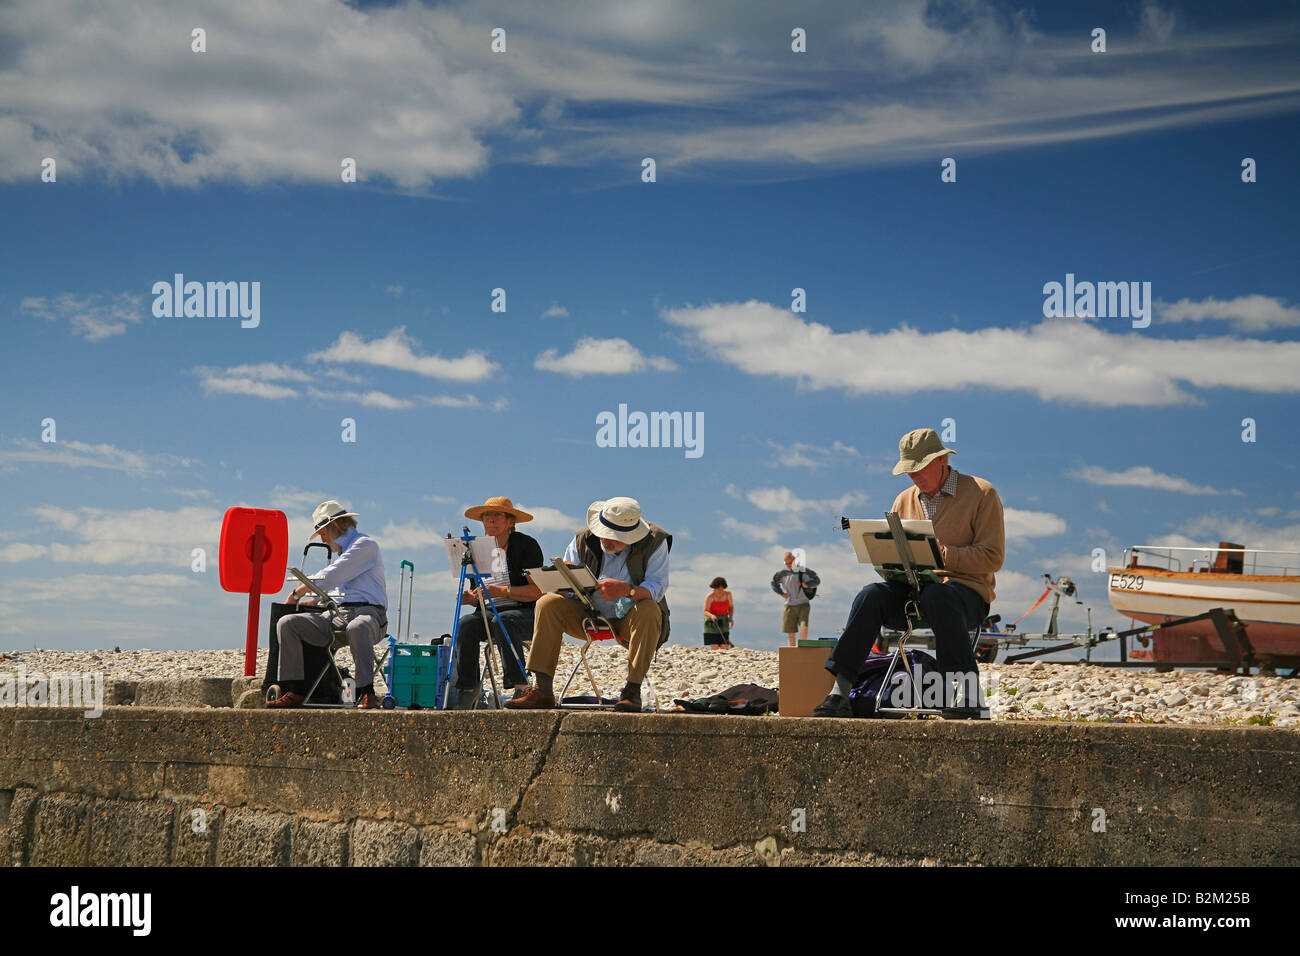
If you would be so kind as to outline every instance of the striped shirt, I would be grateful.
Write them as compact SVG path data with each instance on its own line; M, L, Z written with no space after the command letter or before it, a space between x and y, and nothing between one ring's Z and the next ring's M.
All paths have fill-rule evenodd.
M918 490L918 497L927 518L932 521L940 505L943 495L951 496L956 494L958 472L949 465L948 476L936 495L932 497Z

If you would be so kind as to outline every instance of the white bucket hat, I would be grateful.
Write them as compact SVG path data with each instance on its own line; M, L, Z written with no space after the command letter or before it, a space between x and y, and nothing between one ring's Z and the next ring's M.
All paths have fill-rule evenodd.
M344 517L358 517L356 513L350 512L337 501L330 499L317 506L313 513L314 532L310 537L314 537L334 520Z
M617 497L606 500L593 502L589 507L587 514L587 524L591 533L600 538L611 539L627 544L634 544L650 534L650 526L642 519L642 509L637 500L627 497Z

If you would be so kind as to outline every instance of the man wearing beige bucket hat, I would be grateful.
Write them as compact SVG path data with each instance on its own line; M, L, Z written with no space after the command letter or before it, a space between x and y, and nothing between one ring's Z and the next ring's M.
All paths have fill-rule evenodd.
M669 613L665 596L669 581L669 554L673 536L653 523L644 520L639 502L632 498L618 497L592 503L587 512L587 526L576 533L562 559L571 565L584 564L598 580L598 589L590 598L602 615L612 623L618 640L628 646L628 678L614 710L625 712L641 712L640 686L659 646L668 639ZM537 682L527 694L505 703L510 709L541 709L555 707L553 684L563 634L583 637L584 608L574 599L556 594L544 594L537 603L533 643L527 664Z
M903 519L932 520L944 567L937 573L943 581L922 587L919 609L935 634L938 670L945 675L945 686L950 691L955 684L969 692L959 701L950 693L944 703L944 717L987 718L988 712L978 697L978 667L969 636L971 629L982 623L995 596L995 573L1003 565L1005 536L1002 503L994 487L983 479L958 473L947 461L956 452L945 447L933 429L923 428L906 433L899 442L899 460L892 474L907 474L913 485L897 496L891 509ZM906 585L880 581L863 588L855 598L845 628L825 666L837 680L834 690L814 712L814 716L852 716L848 693L873 645L877 642L883 623L895 628L903 623L903 608L908 592Z
M378 542L356 529L356 515L335 500L326 500L313 513L314 533L338 555L328 566L310 577L321 588L330 593L347 616L347 633L354 661L358 707L372 709L379 705L373 687L374 645L383 639L387 627L386 612L388 603L383 563ZM276 626L280 646L279 673L282 695L267 706L277 708L299 707L304 703L306 687L302 643L328 647L333 637L329 615L322 613L298 613L282 617ZM310 589L301 584L288 595L287 603L295 603L308 594Z
M504 557L503 580L487 580L484 586L500 617L500 625L490 618L494 639L501 652L504 684L514 686L516 693L527 693L527 678L521 667L522 643L530 639L533 632L535 603L543 592L525 577L525 570L539 568L544 562L542 550L538 540L516 529L517 524L533 520L533 515L515 507L509 497L489 497L483 505L469 508L464 514L469 519L482 521L487 535L493 538ZM462 594L461 603L474 609L461 617L456 636L457 709L471 709L477 704L481 689L478 643L486 641L483 618L479 610L479 595L475 589ZM507 635L500 634L500 626L506 629Z

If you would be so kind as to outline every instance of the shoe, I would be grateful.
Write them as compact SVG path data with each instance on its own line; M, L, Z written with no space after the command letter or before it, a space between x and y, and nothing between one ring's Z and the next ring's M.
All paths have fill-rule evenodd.
M517 695L513 698L505 702L505 707L514 710L539 709L552 709L557 705L553 694L542 693L534 686L525 694L521 696Z
M639 685L629 684L625 685L619 700L614 707L615 712L634 713L640 713L642 709L642 704Z
M269 708L273 708L284 709L301 707L306 699L304 695L292 692L285 692L278 698L265 704Z
M819 705L813 711L813 717L852 717L853 713L849 700L841 694L831 694Z
M381 709L380 698L375 693L364 693L356 703L357 709Z
M940 716L945 719L964 719L987 720L992 718L988 707L951 707L940 709Z

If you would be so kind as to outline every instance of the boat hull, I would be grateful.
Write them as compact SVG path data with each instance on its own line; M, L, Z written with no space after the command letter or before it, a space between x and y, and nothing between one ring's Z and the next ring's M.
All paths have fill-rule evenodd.
M1300 576L1252 575L1181 572L1141 566L1109 570L1108 594L1113 608L1141 623L1161 624L1171 620L1198 615L1218 607L1233 611L1241 622L1247 625L1247 636L1256 654L1300 655ZM1152 660L1222 662L1228 655L1211 621L1206 620L1159 631L1152 637L1153 649L1150 653ZM1135 650L1134 657L1148 656Z

